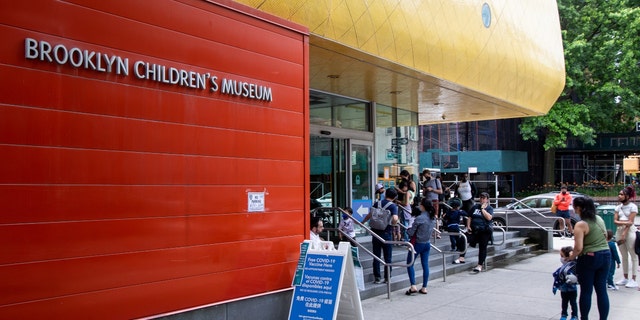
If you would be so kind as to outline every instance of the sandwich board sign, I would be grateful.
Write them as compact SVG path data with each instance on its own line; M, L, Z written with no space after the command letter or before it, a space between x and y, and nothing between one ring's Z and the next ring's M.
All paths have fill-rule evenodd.
M305 240L301 245L301 254L293 283L294 290L288 320L312 320L345 318L350 319L364 319L362 309L359 292L357 287L351 245L347 242L341 242L336 251L332 242L323 241L320 246L314 245L310 240Z

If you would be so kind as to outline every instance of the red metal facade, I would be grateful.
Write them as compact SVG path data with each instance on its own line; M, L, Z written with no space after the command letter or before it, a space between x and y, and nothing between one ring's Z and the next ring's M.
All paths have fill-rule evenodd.
M136 318L204 305L290 287L299 252L299 244L308 234L308 210L308 37L305 29L228 1L217 3L199 0L39 1L5 1L0 12L0 193L0 319ZM271 89L271 101L220 92L223 78ZM152 69L146 65L165 67L164 80L168 80L170 68L181 81L174 83L135 75ZM248 192L265 192L264 212L248 212ZM118 73L116 63L107 71L108 60L116 57L129 66L128 74ZM192 75L199 75L207 81L199 84Z

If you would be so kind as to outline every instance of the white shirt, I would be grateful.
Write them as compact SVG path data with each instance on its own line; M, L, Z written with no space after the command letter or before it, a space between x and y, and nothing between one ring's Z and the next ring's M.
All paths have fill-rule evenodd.
M352 238L355 238L356 234L355 229L353 222L349 216L348 218L344 219L340 222L339 229L346 233L348 235Z
M310 233L310 240L313 242L321 242L322 240L320 236L312 231Z
M615 212L619 213L618 214L618 220L623 221L629 221L631 213L634 212L638 213L638 209L636 204L629 201L626 205L622 204L618 205L615 209ZM632 224L629 230L630 232L634 232L638 229L633 225Z
M466 201L471 199L472 197L472 190L471 185L469 181L464 182L460 181L458 185L457 192L459 193L461 200Z

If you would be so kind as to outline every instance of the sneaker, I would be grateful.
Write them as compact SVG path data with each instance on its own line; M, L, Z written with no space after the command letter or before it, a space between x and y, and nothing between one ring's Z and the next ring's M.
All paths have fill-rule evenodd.
M569 319L572 320L578 320L578 317L574 316L573 316Z
M628 281L625 286L627 288L636 288L638 287L638 283L635 280L632 279L628 280Z
M560 320L567 320L567 316L561 316Z
M623 286L627 284L628 283L628 279L624 278L622 279L615 283L615 284L619 286Z
M618 290L618 287L615 285L607 285L607 288L616 291L614 290Z
M381 279L379 278L374 278L376 279L372 282L375 284L380 284L381 283Z

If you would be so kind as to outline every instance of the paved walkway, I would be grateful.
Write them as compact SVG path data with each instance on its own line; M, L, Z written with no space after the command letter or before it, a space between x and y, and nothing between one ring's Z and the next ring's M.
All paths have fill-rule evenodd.
M560 319L561 299L559 294L552 295L553 271L560 265L558 249L563 246L573 245L573 240L555 238L553 243L556 251L547 253L504 266L489 266L489 270L480 274L460 273L448 276L445 283L441 278L429 281L427 295L415 294L407 297L404 293L408 288L391 293L391 299L387 299L386 294L362 301L364 316L366 320L413 319L458 319L491 320L510 319L527 320ZM618 291L608 291L611 305L609 319L640 319L640 290L621 287ZM594 292L590 319L599 319ZM621 277L622 269L618 269L614 278L615 281Z

